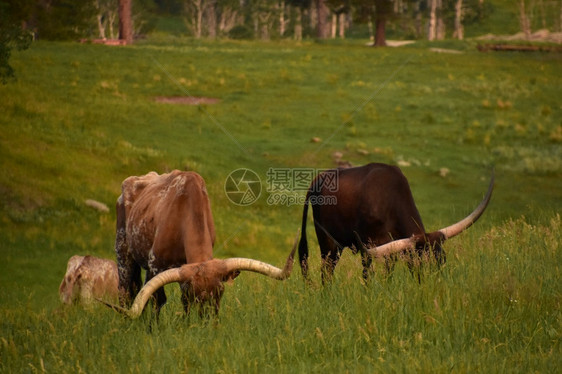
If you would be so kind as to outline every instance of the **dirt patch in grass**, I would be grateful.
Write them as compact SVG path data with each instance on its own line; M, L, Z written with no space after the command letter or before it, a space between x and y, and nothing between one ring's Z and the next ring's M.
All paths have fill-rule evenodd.
M153 98L156 102L173 104L184 105L196 105L215 104L219 103L221 99L207 97L183 96L160 96Z

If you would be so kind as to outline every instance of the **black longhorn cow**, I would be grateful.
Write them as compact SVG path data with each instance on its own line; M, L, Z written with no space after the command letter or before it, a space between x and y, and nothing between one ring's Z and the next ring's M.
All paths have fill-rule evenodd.
M306 235L308 204L312 205L315 229L322 257L322 282L330 279L344 248L349 247L363 252L363 277L368 279L368 273L373 257L388 259L389 255L400 252L416 250L418 256L431 250L438 264L444 263L446 258L441 245L443 241L458 234L467 228L479 218L484 211L491 197L494 181L493 173L486 196L477 208L469 216L455 224L434 232L426 232L406 178L398 167L380 163L372 163L359 167L330 170L321 174L313 180L307 193L303 211L299 256L303 277L308 280L308 247ZM337 189L334 189L334 174L337 178ZM367 249L365 243L373 247Z

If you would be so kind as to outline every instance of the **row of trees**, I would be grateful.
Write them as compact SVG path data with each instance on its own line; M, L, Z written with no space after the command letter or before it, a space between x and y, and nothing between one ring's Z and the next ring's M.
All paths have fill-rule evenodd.
M291 37L298 40L304 37L325 38L344 38L352 27L357 30L357 25L368 25L367 29L376 46L384 46L386 41L386 32L388 28L405 38L437 40L447 37L464 39L464 26L484 19L492 10L492 0L219 0L153 0L159 11L182 16L190 34L196 38L224 36L235 38L254 38L263 39ZM516 14L515 8L519 7L522 31L527 32L539 13L544 28L562 29L562 0L510 0ZM559 14L558 19L546 21L545 14ZM120 3L130 5L132 0L120 0ZM134 9L138 0L134 0Z
M368 32L377 45L385 45L386 30L389 26L410 38L443 39L446 35L446 29L454 29L454 36L463 38L463 23L476 21L484 17L488 8L484 0L221 0L156 0L161 10L182 15L191 34L197 38L222 36L266 39L290 37L298 40L304 37L327 38L344 38L352 25L368 24ZM127 3L131 0L120 0Z
M480 21L493 11L493 0L80 0L0 0L1 5L11 22L16 22L35 37L43 39L119 38L132 42L133 38L142 36L152 29L158 16L171 16L183 20L185 33L197 38L223 37L264 39L281 38L343 38L350 35L370 36L379 47L385 45L387 30L402 38L438 40L447 37L464 38L464 25ZM529 32L532 23L540 18L545 28L559 29L562 22L562 0L512 0L515 15L519 14L522 31ZM547 14L559 14L558 21L547 20Z
M453 29L455 37L463 38L462 25L483 18L486 13L488 0L82 0L0 0L11 20L19 23L23 29L30 31L36 38L47 39L105 38L112 39L119 37L129 41L150 31L158 15L181 16L190 35L196 37L222 37L268 39L275 38L343 38L349 33L350 28L368 30L377 45L385 45L385 31L389 27L407 37L436 39L443 38ZM358 28L357 25L369 25Z
M53 40L89 38L120 39L128 43L150 31L158 17L184 20L183 32L197 38L209 38L222 37L256 39L287 38L343 38L351 34L363 37L369 35L377 46L385 46L387 29L400 38L437 40L449 37L464 39L464 25L481 21L493 11L493 4L502 0L79 0L0 0L0 83L14 74L8 62L11 50L27 48L33 38ZM514 18L518 17L521 31L529 36L533 27L562 31L562 0L511 0Z

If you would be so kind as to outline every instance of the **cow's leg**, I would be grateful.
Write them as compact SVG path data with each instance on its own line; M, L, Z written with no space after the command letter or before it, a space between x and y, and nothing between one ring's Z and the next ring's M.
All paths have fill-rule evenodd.
M118 273L119 281L118 285L120 305L125 307L130 305L132 301L141 288L142 284L141 275L141 267L137 264L129 253L128 248L126 244L120 246L116 245L116 253L118 268Z
M120 305L125 306L129 306L134 298L141 288L142 284L141 275L141 270L140 266L133 261L131 261L126 264L120 263L118 268L119 280L119 295Z
M118 276L119 280L118 285L120 306L128 307L141 288L141 272L140 267L133 258L129 249L126 233L126 214L124 202L121 195L117 201L116 208L117 217L116 224L116 231L115 248L118 270Z
M323 284L330 282L333 276L334 270L341 256L342 251L339 247L335 246L326 253L322 252L321 254L322 260L322 280Z
M146 274L145 284L149 282L152 278L158 274L167 270L167 267L162 263L159 260L154 254L156 251L153 244L153 247L150 251L148 257L148 268ZM162 287L155 292L154 292L151 298L155 301L155 307L156 315L158 316L161 308L166 302L167 300L165 292L164 287Z
M358 233L354 232L355 236L354 243L355 248L360 251L362 260L363 270L363 280L367 281L371 272L372 272L371 266L372 262L372 257L368 253L366 248Z
M341 256L342 249L332 238L325 234L321 231L317 235L321 253L322 265L321 263L322 283L324 284L331 281L333 274L335 268Z
M321 267L322 281L323 285L331 280L336 264L339 260L343 248L337 242L319 222L315 218L315 229L320 249L322 262Z

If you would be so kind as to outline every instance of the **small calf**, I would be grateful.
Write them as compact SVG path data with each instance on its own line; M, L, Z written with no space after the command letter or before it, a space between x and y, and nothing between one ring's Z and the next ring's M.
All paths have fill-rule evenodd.
M111 260L98 258L91 256L81 256L75 255L69 259L66 273L59 288L59 294L62 302L66 304L70 304L74 303L89 304L96 298L101 298L109 300L118 300L118 272L116 263Z

